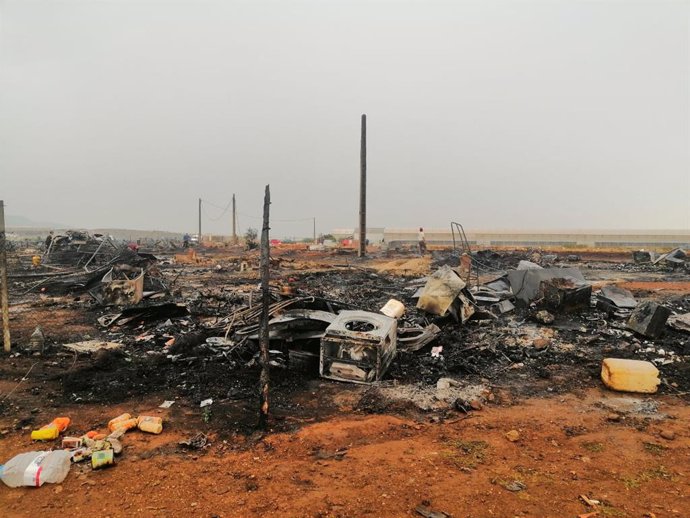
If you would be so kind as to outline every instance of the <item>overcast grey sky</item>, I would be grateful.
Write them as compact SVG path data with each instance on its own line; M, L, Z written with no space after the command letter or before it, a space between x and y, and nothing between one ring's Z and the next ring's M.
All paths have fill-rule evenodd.
M688 1L405 2L399 1L57 1L6 0L0 3L0 193L8 213L78 226L195 231L198 196L222 207L237 193L241 227L257 226L265 183L271 184L274 219L317 218L319 232L357 222L360 114L367 112L369 144L369 223L373 226L446 227L452 219L474 229L507 228L690 228L690 12ZM311 235L311 221L273 223L273 235ZM221 210L208 205L204 230L229 233L229 214L214 222Z

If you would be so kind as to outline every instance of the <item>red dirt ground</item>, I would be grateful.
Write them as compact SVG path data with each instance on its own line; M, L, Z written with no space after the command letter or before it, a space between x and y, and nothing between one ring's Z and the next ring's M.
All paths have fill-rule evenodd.
M166 396L164 386L159 393L115 405L85 404L58 405L56 382L33 385L30 379L18 387L7 401L14 405L14 411L0 414L0 463L21 452L53 446L32 444L29 436L32 426L18 420L32 415L37 425L52 420L56 411L73 419L69 433L80 434L92 429L104 429L109 419L123 412L164 416L165 430L159 437L132 430L122 439L124 451L113 468L93 472L88 465L74 465L64 483L36 488L10 489L0 483L0 518L66 515L102 517L150 516L155 517L412 517L421 502L458 518L574 518L580 515L637 518L690 517L690 407L680 398L656 395L648 397L613 393L593 382L593 388L564 395L515 400L508 389L497 390L497 402L471 414L437 422L421 413L418 419L393 415L368 415L353 410L355 396L347 389L332 399L339 413L320 422L294 417L297 431L247 437L237 434L219 435L219 422L206 423L199 407L180 399L168 410L157 409ZM94 325L76 302L72 307L55 307L48 300L19 311L13 305L13 329L24 342L38 322L50 337L66 342L94 331ZM647 415L613 415L607 405L632 398L659 402L658 412ZM690 282L631 282L618 284L633 291L690 292ZM177 443L200 431L207 433L213 444L204 451L184 451ZM7 369L13 374L0 380L0 412L5 395L17 387L16 370ZM426 268L408 260L400 262L400 269ZM511 443L504 434L517 429L520 440ZM675 440L661 439L660 431L675 432ZM601 502L594 507L588 506L579 495ZM319 398L307 392L303 395L317 405ZM332 258L330 262L346 262L345 258Z
M682 282L648 281L630 281L626 282L615 283L620 287L634 292L643 291L653 291L676 292L686 293L690 292L690 281Z
M269 435L254 442L243 439L215 441L206 452L184 453L176 442L191 435L200 410L176 406L159 414L167 417L165 432L159 437L131 431L123 439L125 450L116 466L98 472L76 464L63 484L35 489L0 488L3 516L36 516L68 513L78 516L236 516L289 517L414 516L414 507L427 500L434 509L460 517L567 517L597 511L601 517L690 516L690 409L677 399L663 398L659 412L670 416L659 422L630 418L617 422L609 421L610 411L600 407L602 400L627 396L595 389L587 393L549 399L534 399L507 406L488 407L465 418L434 424L385 415L348 415L304 427L297 432ZM160 398L110 408L76 407L71 411L76 431L104 425L108 418L126 410L156 413ZM17 431L0 440L0 459L30 449L29 431ZM578 496L582 494L603 503L590 509ZM663 429L676 432L676 439L668 442L657 435ZM517 480L527 488L514 493L503 487ZM514 443L507 440L504 433L516 428L521 438ZM342 459L328 458L338 450L348 451Z

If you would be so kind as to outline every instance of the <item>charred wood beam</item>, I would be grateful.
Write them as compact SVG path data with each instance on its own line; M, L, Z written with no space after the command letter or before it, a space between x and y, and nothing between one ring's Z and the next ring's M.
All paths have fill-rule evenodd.
M259 417L259 428L266 429L268 424L269 404L269 383L270 379L269 366L269 343L270 291L269 287L270 273L269 224L270 192L270 186L266 185L263 212L263 224L261 238L261 272L262 304L260 334L260 360L261 370L259 382L259 398L260 402Z

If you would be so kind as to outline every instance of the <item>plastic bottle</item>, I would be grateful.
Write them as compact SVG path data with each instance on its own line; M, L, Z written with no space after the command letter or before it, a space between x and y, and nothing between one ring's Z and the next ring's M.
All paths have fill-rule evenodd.
M131 418L125 420L119 421L113 425L113 427L111 431L124 430L126 431L137 427L137 418Z
M127 430L120 428L118 428L112 432L107 436L107 440L115 439L119 439L125 434Z
M37 326L30 337L29 344L29 349L33 351L42 353L44 351L45 343L45 337L40 326Z
M601 378L603 382L608 388L619 391L645 393L655 393L660 383L658 369L651 363L646 361L611 358L605 358L602 364Z
M52 440L56 439L59 435L59 430L55 427L51 425L48 425L38 430L31 431L31 439L37 441L45 441Z
M138 428L142 431L155 434L160 434L163 428L162 423L162 418L153 416L139 416L137 420Z
M71 453L64 450L54 451L33 451L17 455L8 461L4 466L0 466L0 478L7 486L12 487L28 486L39 487L44 483L59 483L63 481L69 472L70 466Z
M119 423L130 420L132 418L131 414L127 413L125 413L109 421L108 426L108 430L111 432L120 427L121 426Z
M61 432L65 432L71 421L69 417L58 417L48 424L42 427L41 429L32 431L31 436L31 440L52 440L57 438Z

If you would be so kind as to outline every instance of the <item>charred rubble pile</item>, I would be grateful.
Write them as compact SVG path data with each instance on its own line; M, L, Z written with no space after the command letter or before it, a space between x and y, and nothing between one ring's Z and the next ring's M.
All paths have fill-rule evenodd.
M685 250L678 248L662 253L657 253L653 251L639 250L632 252L628 262L613 262L597 255L585 260L579 253L563 253L557 254L535 248L519 251L498 251L487 249L471 252L473 265L480 273L488 273L516 268L521 260L528 260L543 267L571 265L575 264L587 269L600 267L606 265L607 269L633 273L658 272L677 272L690 271L690 257ZM451 266L457 265L462 254L459 250L432 251L432 266L439 267L447 264Z
M317 378L368 385L415 384L432 387L445 377L498 385L518 380L521 390L564 390L577 385L590 386L601 370L601 360L609 356L650 361L661 371L661 391L686 395L690 390L690 295L660 300L641 300L625 289L610 284L594 291L575 256L555 258L538 251L518 252L473 252L470 273L458 255L434 252L432 274L423 278L401 277L357 266L306 272L274 264L269 327L271 362L276 389L289 391ZM191 398L249 398L255 395L261 295L257 275L240 259L231 265L236 274L228 276L222 267L178 266L126 247L101 264L28 267L9 273L14 294L41 293L89 298L87 306L100 328L97 341L88 336L74 344L62 344L45 354L56 354L73 367L63 378L64 396L69 400L115 401L166 387ZM676 263L681 253L673 251L644 263L629 263L623 267L651 269L682 275L689 262ZM190 283L187 275L201 280Z
M627 290L610 284L595 292L578 267L544 267L524 259L478 285L470 285L466 270L445 264L425 278L411 279L355 268L316 272L290 272L272 287L269 324L270 356L277 386L288 390L316 377L366 385L398 383L435 386L444 377L483 381L495 385L517 381L523 391L558 390L590 385L599 375L602 359L609 356L650 361L661 371L662 391L681 394L690 390L690 297L682 296L662 301L638 300ZM203 287L183 302L178 298L146 299L98 308L98 320L108 341L122 346L107 353L108 360L66 379L65 390L71 397L100 397L104 385L123 397L166 385L189 397L253 398L258 360L260 293L256 280L233 278L233 284ZM139 279L125 269L125 284Z
M652 251L641 250L633 252L633 260L636 265L649 265L659 267L668 267L672 269L679 269L690 270L690 258L686 252L680 248L676 248L668 252L659 254Z
M9 287L13 295L20 297L32 293L39 293L59 296L89 294L101 305L117 305L139 303L143 298L160 297L167 289L155 256L125 247L117 248L117 253L104 260L81 265L82 256L78 253L72 256L73 262L62 264L59 267L41 264L14 268L9 275Z
M106 263L119 254L121 246L108 236L100 234L92 234L85 231L69 230L62 234L55 235L49 242L42 259L42 263L59 266L87 267L92 264L97 265Z

